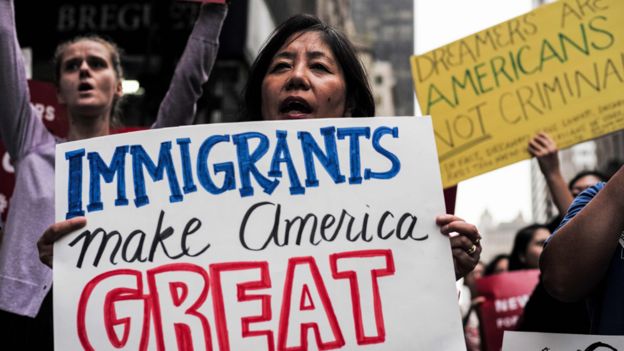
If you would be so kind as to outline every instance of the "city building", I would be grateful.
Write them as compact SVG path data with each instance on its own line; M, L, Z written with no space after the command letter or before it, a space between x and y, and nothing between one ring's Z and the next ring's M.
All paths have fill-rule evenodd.
M370 75L371 82L376 109L376 116L396 116L395 110L394 97L393 91L396 85L396 80L392 64L387 61L375 61L372 69Z
M357 31L362 37L371 46L374 60L389 62L392 68L394 77L387 76L386 79L396 82L393 91L394 114L402 116L414 115L414 90L409 59L413 52L414 44L414 17L412 0L387 0L383 1L367 0L355 0L350 3L354 23ZM377 111L377 115L387 115L384 108Z
M512 248L515 236L518 230L528 225L520 211L515 218L510 221L497 223L487 208L482 214L477 226L482 236L482 246L481 261L486 263L499 254L509 254Z

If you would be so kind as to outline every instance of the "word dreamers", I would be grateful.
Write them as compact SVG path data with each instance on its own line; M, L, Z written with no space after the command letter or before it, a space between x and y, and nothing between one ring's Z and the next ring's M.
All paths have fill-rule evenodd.
M82 199L83 179L83 161L86 155L88 161L89 201L85 209L90 212L104 210L101 192L101 180L111 184L116 177L116 193L115 206L127 206L129 202L126 192L126 171L131 168L134 193L134 206L141 207L151 203L147 192L145 172L149 175L153 182L163 181L166 175L169 188L169 202L182 202L185 194L197 192L199 188L196 182L208 193L216 195L238 188L241 197L254 196L253 180L267 194L272 194L281 182L284 166L288 177L290 195L303 195L306 188L319 187L316 165L320 163L335 185L347 182L340 165L348 164L348 184L360 184L365 180L377 179L386 180L394 177L400 172L401 162L396 155L381 145L382 139L392 138L399 139L398 127L379 126L373 130L369 127L337 128L332 126L320 128L320 137L306 131L297 131L297 145L289 143L287 130L277 130L273 139L263 133L254 131L231 135L212 135L203 140L196 153L191 153L191 138L179 138L175 140L178 152L173 152L172 140L162 142L157 156L148 154L142 145L120 145L116 147L112 158L107 165L98 152L86 152L84 148L69 151L64 154L68 169L68 186L67 194L68 204L66 219L84 215ZM380 155L389 162L387 169L374 170L364 164L361 153L361 144L364 140L369 142L375 156ZM227 150L223 148L234 147L236 160L211 164L209 158L213 149L218 149L214 153L221 156ZM296 164L293 160L293 152L300 153L303 165ZM343 139L349 152L338 153L338 148ZM341 160L339 155L347 155L348 160ZM304 184L299 174L305 174ZM128 157L132 165L126 167ZM263 170L259 163L266 165Z
M81 294L75 319L80 343L85 350L113 349L208 350L218 349L223 351L248 349L259 350L326 350L342 348L348 343L360 345L384 344L387 338L383 301L389 300L383 289L384 284L397 278L392 250L364 250L333 253L328 256L328 268L319 265L321 258L307 257L291 257L282 267L266 261L219 262L203 266L187 263L176 263L159 266L144 272L132 269L119 269L100 274L87 283ZM336 308L342 303L351 304L349 309ZM276 272L285 272L283 279L278 279ZM345 287L340 290L330 289L337 284ZM88 319L88 311L97 312Z

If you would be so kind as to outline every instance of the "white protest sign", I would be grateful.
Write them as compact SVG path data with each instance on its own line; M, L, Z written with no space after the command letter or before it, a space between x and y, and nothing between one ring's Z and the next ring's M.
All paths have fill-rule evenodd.
M506 331L504 335L503 347L502 351L611 351L624 350L624 337L620 336L586 335L558 334L527 332L518 332Z
M86 214L87 226L54 244L54 314L55 346L56 350L99 349L264 350L460 350L464 348L449 241L435 224L435 216L443 213L442 190L430 118L348 118L299 121L240 123L172 128L125 134L58 145L56 156L56 220Z

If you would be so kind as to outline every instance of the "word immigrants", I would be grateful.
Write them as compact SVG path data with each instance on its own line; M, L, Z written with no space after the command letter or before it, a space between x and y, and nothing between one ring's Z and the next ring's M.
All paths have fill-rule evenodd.
M287 175L290 195L303 195L306 189L320 186L316 165L321 164L333 184L361 184L365 181L376 179L385 180L393 178L399 173L401 165L399 158L382 145L382 139L399 139L398 128L382 126L373 130L369 127L336 128L332 126L321 128L319 137L305 130L296 132L297 141L289 140L287 131L278 129L273 137L256 131L230 135L213 135L205 138L196 149L189 138L179 138L175 140L177 147L172 147L172 141L162 141L157 155L150 155L142 145L117 145L108 165L98 152L86 152L84 148L69 151L64 154L68 169L67 219L84 215L82 199L83 175L89 182L89 199L86 209L90 212L103 210L101 179L110 184L116 179L116 198L113 206L127 206L129 202L126 192L126 176L131 173L134 195L134 204L137 208L150 204L146 183L146 172L154 182L167 178L169 190L169 202L183 202L185 194L197 192L199 188L215 196L238 188L241 197L254 196L254 186L259 186L264 193L272 194L280 184L283 167ZM386 165L377 170L367 163L374 157L383 159ZM208 160L213 155L231 155L232 160L213 163ZM88 160L88 168L82 166L85 155ZM338 153L339 147L349 150L344 153ZM360 152L365 146L370 153Z

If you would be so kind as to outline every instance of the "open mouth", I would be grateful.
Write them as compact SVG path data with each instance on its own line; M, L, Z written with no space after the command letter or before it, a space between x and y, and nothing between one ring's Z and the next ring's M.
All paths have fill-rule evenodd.
M79 84L78 89L79 92L83 92L88 91L93 89L93 86L90 84L86 82L83 82Z
M297 97L288 97L280 104L279 109L279 113L294 114L308 114L312 112L312 109L305 99Z

